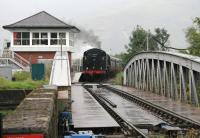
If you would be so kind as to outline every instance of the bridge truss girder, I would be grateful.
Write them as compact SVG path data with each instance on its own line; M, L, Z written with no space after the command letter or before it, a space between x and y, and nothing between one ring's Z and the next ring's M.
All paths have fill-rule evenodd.
M171 98L175 100L179 100L183 102L193 104L197 106L199 105L200 89L200 58L198 57L183 54L179 54L167 52L143 52L134 56L128 63L124 69L124 85L147 91L151 91L158 94Z

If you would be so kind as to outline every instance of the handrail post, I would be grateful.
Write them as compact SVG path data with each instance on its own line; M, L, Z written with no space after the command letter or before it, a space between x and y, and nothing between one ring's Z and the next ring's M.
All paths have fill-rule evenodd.
M15 58L15 52L11 52L12 54L12 58Z
M22 62L22 58L20 56L20 62L23 66Z

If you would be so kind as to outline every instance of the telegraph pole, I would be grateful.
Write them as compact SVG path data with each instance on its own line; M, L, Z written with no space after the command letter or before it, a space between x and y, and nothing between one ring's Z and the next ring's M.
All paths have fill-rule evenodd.
M149 38L150 30L148 30L147 35L147 39L146 37L147 41L146 49L148 52L149 48Z
M63 42L62 38L60 38L61 48L61 58L62 56L62 50L63 52L62 47L62 42L63 44L62 40Z
M61 55L60 59L61 57L60 61L61 59L61 71L62 69L62 57L63 53L62 55L63 49L62 44L63 46L63 42L62 35L60 39L61 48L61 52L60 57Z

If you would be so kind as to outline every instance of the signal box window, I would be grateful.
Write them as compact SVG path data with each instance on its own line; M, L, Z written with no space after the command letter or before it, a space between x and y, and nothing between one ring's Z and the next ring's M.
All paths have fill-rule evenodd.
M62 45L60 44L65 45L66 45L66 33L62 32L58 33L56 32L52 32L51 35L51 41L50 39L51 45Z
M34 32L32 36L33 37L32 40L32 45L48 45L48 34L45 32L40 32L42 33L36 32Z
M42 34L41 32L41 45L48 45L48 34L43 32Z
M50 44L53 45L57 45L58 43L57 37L57 33L51 33L51 37Z
M33 33L32 36L32 45L39 45L40 43L40 38L39 40L40 36L39 38L39 33Z
M28 32L14 32L13 35L14 45L30 45L30 33Z
M66 33L59 33L59 44L62 45L60 44L65 45L66 45Z
M69 35L69 46L74 46L74 33L70 32Z

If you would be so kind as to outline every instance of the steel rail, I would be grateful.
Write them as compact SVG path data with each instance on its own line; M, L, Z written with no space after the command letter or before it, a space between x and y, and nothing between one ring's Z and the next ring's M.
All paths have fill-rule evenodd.
M174 112L157 105L143 99L139 97L124 91L120 90L119 89L104 85L101 86L106 89L117 94L134 103L135 103L140 106L153 113L160 118L161 118L165 121L169 123L179 127L182 128L195 128L200 129L200 123L196 121L178 114Z
M122 130L123 133L128 136L139 138L147 138L147 136L133 125L129 123L129 122L124 119L115 111L107 104L106 103L103 99L104 98L102 98L92 90L86 86L82 86L99 102L102 106L116 121L120 126Z
M107 98L99 94L97 95L100 97L114 108L118 107L117 106L116 104L111 101Z

